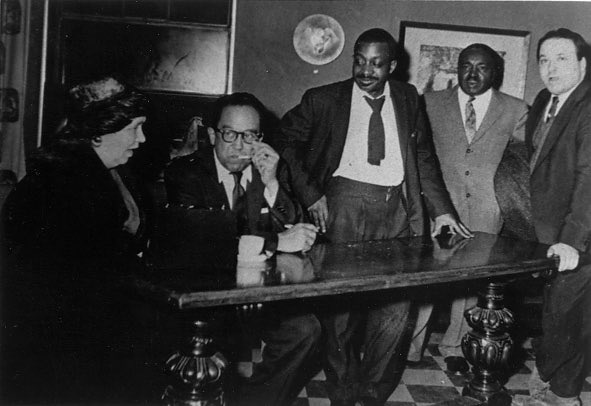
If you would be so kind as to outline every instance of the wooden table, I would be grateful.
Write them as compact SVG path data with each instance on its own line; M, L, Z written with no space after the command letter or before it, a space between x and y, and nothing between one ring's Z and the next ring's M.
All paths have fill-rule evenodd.
M514 343L507 331L514 320L512 312L504 307L504 288L508 280L517 276L538 272L549 273L555 269L555 260L546 258L547 246L478 232L475 237L469 240L432 240L428 237L339 244L321 243L305 254L279 254L259 266L236 266L236 244L231 243L209 249L201 255L191 253L192 261L181 267L177 257L173 269L166 269L166 259L161 258L144 274L134 276L130 282L134 291L148 300L195 315L192 320L193 332L187 347L170 357L166 364L174 382L165 389L164 399L167 404L224 405L224 397L220 383L222 374L227 365L224 356L216 351L203 315L203 310L221 307L295 299L333 296L348 293L365 292L477 280L485 281L487 287L479 299L477 306L467 311L465 315L473 330L464 337L462 345L465 356L472 366L474 377L462 394L484 401L503 399L503 389L498 377L508 365Z

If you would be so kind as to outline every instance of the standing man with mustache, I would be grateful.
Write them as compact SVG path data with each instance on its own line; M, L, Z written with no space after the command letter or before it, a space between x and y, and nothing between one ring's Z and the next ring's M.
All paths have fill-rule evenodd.
M523 101L498 91L503 73L503 61L500 55L486 44L474 43L462 50L458 59L458 87L425 94L426 108L436 150L440 162L444 180L458 214L471 230L495 234L500 233L503 222L494 189L494 176L508 143L514 141L524 141L525 122L527 115L527 104ZM460 295L452 301L450 324L438 347L443 357L462 357L461 340L469 327L463 315L465 310L476 305L476 297ZM427 323L433 308L431 303L420 308L409 360L420 361L424 345ZM461 370L469 368L464 358L456 361L456 369ZM452 368L453 363L448 363L448 368Z
M472 234L458 220L443 181L426 127L417 92L413 86L389 79L396 66L397 43L386 30L374 28L361 34L355 44L351 79L308 90L304 95L300 104L286 114L282 122L283 137L278 148L292 171L294 192L320 230L333 242L360 241L422 235L430 223L423 209L425 203L433 223L431 234L438 235L444 226L449 226L452 233L459 233L467 237ZM382 405L396 387L397 357L409 314L409 300L389 294L378 297L372 294L344 307L342 303L328 302L324 322L327 338L327 357L325 366L332 405ZM363 361L352 339L361 325L365 325Z

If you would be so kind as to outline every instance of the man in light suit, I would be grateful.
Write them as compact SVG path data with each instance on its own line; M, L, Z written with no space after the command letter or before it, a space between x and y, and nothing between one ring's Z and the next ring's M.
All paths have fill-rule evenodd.
M300 206L291 194L286 167L281 165L279 155L269 145L262 142L261 117L266 116L264 107L252 94L236 93L220 98L216 103L208 132L211 147L174 160L164 172L170 210L181 210L180 227L189 222L201 213L203 221L196 225L204 238L202 242L213 241L215 251L220 249L214 243L228 227L223 219L237 220L238 230L229 236L231 240L237 234L253 234L266 238L264 250L292 252L309 250L315 240L316 229L315 225L302 223L303 218ZM315 315L289 305L268 306L257 329L266 345L262 355L262 362L255 365L252 376L246 381L238 398L238 404L270 406L288 404L297 396L302 379L307 376L306 367L315 355L320 335L320 325ZM196 230L177 230L181 240ZM182 210L187 212L186 217L182 217ZM197 251L203 247L192 247Z
M508 143L512 141L524 141L524 134L527 106L525 102L496 90L493 85L500 85L503 72L503 59L487 45L475 43L463 49L458 58L458 86L451 89L425 94L427 114L431 127L435 146L446 185L459 216L470 230L498 234L503 224L499 207L495 198L494 185L494 175ZM463 315L465 310L476 305L476 296L462 297L453 299L450 324L438 348L443 356L462 357L461 338L470 329ZM433 308L433 304L425 304L420 309L408 359L415 362L421 358L427 324Z
M526 126L526 143L530 156L530 172L531 204L536 235L539 241L550 245L547 255L559 257L558 271L554 278L548 280L544 288L544 302L542 316L542 336L534 341L536 361L529 383L530 397L516 396L513 404L532 406L581 406L580 394L590 365L591 330L591 266L588 259L591 249L591 84L586 77L590 54L588 45L580 35L569 30L562 28L548 33L539 40L537 54L540 76L546 87L536 96Z
M292 169L294 191L317 225L330 241L336 242L381 239L423 234L429 222L423 208L425 203L434 222L432 233L437 235L443 226L449 226L453 232L469 236L469 231L458 221L443 182L426 128L416 89L409 85L388 79L396 65L396 41L383 29L371 29L361 34L354 45L353 78L309 90L304 95L300 104L286 114L282 122L283 138L279 140L279 150ZM346 306L342 303L333 303L324 320L327 342L326 371L332 405L353 405L355 401L365 405L382 404L395 388L394 373L397 367L395 360L408 317L409 302L398 297L377 297L373 295L371 303L359 302ZM364 357L362 362L352 340L364 317L367 321L364 342Z

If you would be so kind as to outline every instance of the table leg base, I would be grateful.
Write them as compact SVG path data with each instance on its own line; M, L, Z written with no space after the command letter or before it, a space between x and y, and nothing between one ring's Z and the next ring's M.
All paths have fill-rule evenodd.
M224 372L229 363L221 353L215 351L215 345L209 330L208 323L200 320L190 320L188 324L190 331L189 337L181 350L174 353L165 363L165 368L171 380L171 384L167 386L162 397L164 404L171 406L225 406L225 399L223 390Z
M510 406L512 402L512 398L506 390L504 389L494 392L485 392L479 389L475 389L468 385L462 390L462 396L479 401L480 405L495 406Z
M192 395L178 393L172 386L168 386L165 391L162 397L163 403L167 406L224 406L226 403L222 392L214 396L209 395L205 398L198 396L190 396Z

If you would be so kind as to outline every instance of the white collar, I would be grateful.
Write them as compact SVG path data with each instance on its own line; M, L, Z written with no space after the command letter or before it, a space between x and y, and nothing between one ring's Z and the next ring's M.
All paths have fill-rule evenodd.
M584 80L584 76L583 79L569 90L568 91L561 94L556 95L551 93L550 102L548 103L548 107L551 103L552 97L557 96L559 101L557 106L556 113L557 114L564 103L570 96L574 91L582 82ZM546 108L549 109L550 107Z
M487 107L490 102L492 95L492 88L490 88L482 94L473 97L476 99L473 102L473 104L481 104ZM465 106L471 96L467 95L459 85L458 88L458 99L461 106Z

